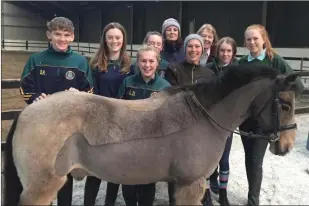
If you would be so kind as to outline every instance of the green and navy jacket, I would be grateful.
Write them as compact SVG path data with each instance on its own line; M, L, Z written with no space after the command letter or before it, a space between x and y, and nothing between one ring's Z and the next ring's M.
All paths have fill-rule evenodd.
M135 66L131 65L129 70L125 73L122 73L121 70L122 66L120 60L109 60L106 71L99 71L99 69L95 68L93 73L95 81L95 86L94 93L98 95L104 96L106 97L117 98L117 96L120 86L125 78L134 75L134 67Z
M50 44L48 49L44 51L31 55L25 66L21 76L21 80L20 93L27 104L31 104L42 93L51 94L68 89L72 87L85 92L93 93L93 81L92 72L87 61L86 57L72 51L70 46L66 52L56 52Z
M250 55L246 55L240 58L238 63L241 64L263 64L271 66L275 69L276 69L282 74L291 74L294 72L293 70L287 62L279 55L275 53L273 56L272 61L266 54L266 50L264 49L260 56L256 57L258 58L254 58L249 54ZM296 86L300 94L304 89L304 86L302 82L299 77L298 77L296 81Z
M145 82L145 81L140 73L129 77L125 78L119 90L118 94L118 98L130 100L144 99L148 98L152 95L161 91L166 88L171 86L170 83L161 77L156 73L154 79L152 79L148 82Z
M163 78L165 78L165 73L167 68L169 64L170 63L165 60L161 58L161 60L158 67L157 71L155 72L159 73L157 74ZM135 75L136 73L137 75L140 71L140 69L138 67L136 60L132 63L134 66Z

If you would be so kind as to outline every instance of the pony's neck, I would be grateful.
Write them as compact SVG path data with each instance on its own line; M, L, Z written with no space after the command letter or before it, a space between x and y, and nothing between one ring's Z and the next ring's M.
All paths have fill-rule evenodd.
M228 88L226 85L218 83L216 84L209 84L209 88L205 88L204 93L196 96L200 102L208 112L209 115L218 123L222 126L227 129L232 130L236 129L241 123L249 117L250 113L249 109L251 104L255 97L265 90L271 86L271 80L265 78L252 82L237 89ZM225 131L227 137L230 132Z

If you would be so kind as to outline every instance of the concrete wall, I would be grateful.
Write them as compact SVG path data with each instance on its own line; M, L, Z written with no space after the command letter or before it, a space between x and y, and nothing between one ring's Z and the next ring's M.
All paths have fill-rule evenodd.
M11 4L6 2L2 2L2 11L1 15L2 19L1 25L2 39L9 39L40 40L46 40L46 20L45 20L39 16L32 13L28 11L15 6Z

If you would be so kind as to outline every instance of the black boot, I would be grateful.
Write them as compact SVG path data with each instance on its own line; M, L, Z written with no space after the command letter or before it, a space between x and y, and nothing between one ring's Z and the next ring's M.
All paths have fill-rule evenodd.
M210 188L213 193L218 194L219 194L219 186L218 179L219 175L218 170L218 166L213 173L209 178L210 182Z
M216 180L218 179L210 179L210 188L213 193L218 194L219 194L219 190L220 190L218 181Z
M203 206L213 206L212 200L211 197L210 190L208 189L206 189L204 197L202 201Z
M227 190L225 189L220 189L219 192L219 202L220 206L230 206L230 204L227 197Z
M169 200L169 204L170 206L174 206L176 202L175 199L174 195L175 191L175 184L172 182L168 182L168 190Z

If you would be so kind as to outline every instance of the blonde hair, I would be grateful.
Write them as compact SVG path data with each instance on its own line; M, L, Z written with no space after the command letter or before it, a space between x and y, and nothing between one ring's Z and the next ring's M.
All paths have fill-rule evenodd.
M126 73L130 70L131 60L131 59L126 50L127 42L127 37L126 32L123 26L120 24L116 22L112 22L104 27L102 37L101 35L100 45L97 51L93 57L91 58L90 63L91 68L94 69L98 66L99 71L107 71L108 59L109 50L106 41L106 33L111 29L117 28L118 29L122 32L123 38L123 43L122 47L120 51L120 56L122 69L121 70L122 73Z
M269 39L269 37L268 33L263 25L258 24L254 24L249 26L248 26L245 32L252 29L255 29L259 31L265 43L264 42L263 48L265 49L266 47L266 55L272 60L275 53L277 53L273 48ZM246 44L246 38L244 38L244 46L248 46Z
M218 41L219 37L218 37L216 29L210 24L204 24L204 26L203 24L197 32L198 35L199 33L200 37L205 29L207 32L211 32L212 33L214 38L213 43L213 45L216 45Z
M161 59L160 54L160 52L154 47L150 46L146 44L143 44L139 49L137 52L136 56L137 60L136 59L137 63L139 59L142 52L148 51L152 51L155 52L156 56L156 58L158 62L159 63Z

